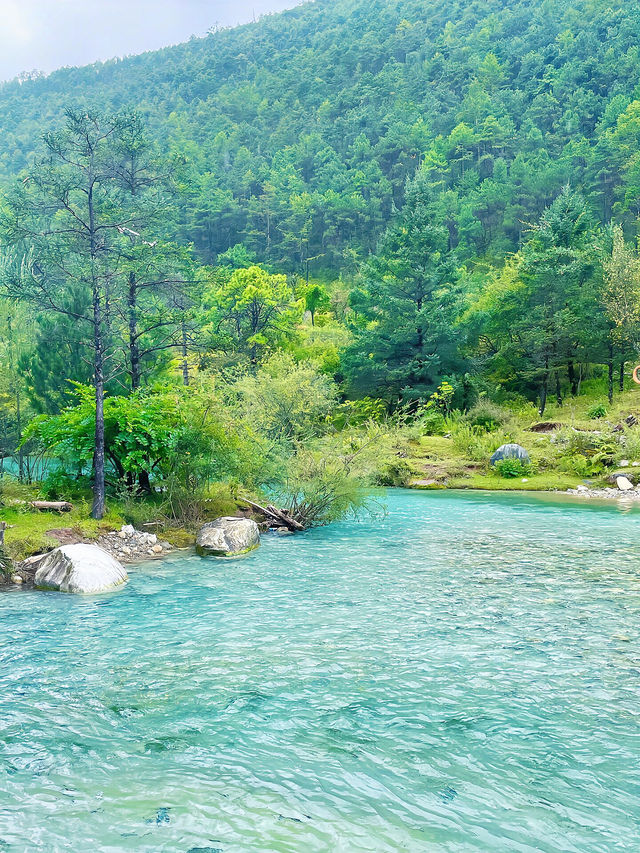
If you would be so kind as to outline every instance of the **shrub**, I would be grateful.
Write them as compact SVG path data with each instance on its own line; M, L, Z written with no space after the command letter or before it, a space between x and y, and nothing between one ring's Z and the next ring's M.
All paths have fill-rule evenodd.
M465 416L465 420L473 426L481 429L486 432L491 432L503 426L509 419L509 415L499 406L486 400L476 404Z
M40 496L46 500L65 500L69 501L75 498L83 496L90 490L91 484L89 478L83 476L75 478L69 475L62 467L49 473L40 485Z
M634 427L627 430L624 434L621 439L624 445L624 452L626 457L631 460L634 461L640 460L640 427Z
M373 478L376 485L386 487L405 487L408 485L412 475L411 469L405 459L397 458L382 465L379 470L375 473Z
M451 410L455 393L455 389L448 381L444 380L438 387L436 391L430 396L427 407L436 409L446 416Z
M510 437L503 433L487 433L481 429L463 421L452 426L452 440L457 450L468 459L475 461L488 461L493 452L501 445L510 441Z
M605 405L601 403L595 404L589 408L587 412L587 416L592 420L599 419L606 417L607 413L607 409Z
M427 409L418 417L417 424L420 426L422 434L429 436L442 435L446 432L446 421L444 415L439 411L435 409Z
M286 506L292 516L307 528L322 526L370 508L367 485L365 481L351 470L344 460L321 458L309 453L303 453L291 460L288 477L278 493L283 506Z
M621 446L613 436L579 431L564 431L558 434L558 442L562 448L561 459L566 460L576 456L581 456L588 460L588 474L597 474L602 472L604 468L613 466L621 454ZM579 459L577 465L581 464Z
M577 453L566 457L561 458L559 465L560 470L566 473L570 473L582 478L589 476L592 472L590 463L586 456Z
M496 472L502 477L508 479L512 479L526 476L532 473L532 468L530 464L516 458L506 458L499 461L493 466Z
M370 421L375 422L381 422L385 417L387 413L387 406L385 402L381 400L369 397L358 400L346 401L334 409L330 419L333 426L337 429L341 430L349 427L360 426Z
M239 379L231 389L238 401L241 415L252 428L272 441L286 443L304 441L326 432L328 418L336 402L337 388L330 379L318 371L316 365L311 362L296 363L290 354L278 352L266 361L255 375L248 375Z

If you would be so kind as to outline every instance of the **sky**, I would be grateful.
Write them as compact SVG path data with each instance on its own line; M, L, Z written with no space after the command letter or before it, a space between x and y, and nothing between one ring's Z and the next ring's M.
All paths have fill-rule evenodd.
M203 36L215 25L225 26L250 21L259 15L294 7L301 0L0 0L0 80L10 79L23 72L40 71L47 73L65 65L81 65L158 48L188 40L192 35Z

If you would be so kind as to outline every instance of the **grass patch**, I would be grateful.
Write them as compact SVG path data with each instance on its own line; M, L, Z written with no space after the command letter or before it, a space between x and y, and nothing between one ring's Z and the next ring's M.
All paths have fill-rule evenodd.
M14 561L18 561L34 554L50 550L58 546L59 542L46 534L48 530L60 528L71 528L85 539L95 540L103 533L119 529L125 522L123 517L117 509L111 508L103 520L98 522L88 517L88 509L84 505L75 507L71 512L62 514L47 512L37 512L23 508L11 507L0 508L0 520L7 522L5 537L5 549L8 556Z

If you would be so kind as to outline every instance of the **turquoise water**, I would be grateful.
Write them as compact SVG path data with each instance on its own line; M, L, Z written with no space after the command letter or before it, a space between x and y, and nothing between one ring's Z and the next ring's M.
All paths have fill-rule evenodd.
M187 553L136 568L124 590L95 598L14 590L0 595L0 851L129 851L185 853L189 851L328 851L584 852L640 851L640 515L513 497L395 492L388 497L388 516L371 522L345 523L297 537L265 537L261 550L240 561L201 560Z

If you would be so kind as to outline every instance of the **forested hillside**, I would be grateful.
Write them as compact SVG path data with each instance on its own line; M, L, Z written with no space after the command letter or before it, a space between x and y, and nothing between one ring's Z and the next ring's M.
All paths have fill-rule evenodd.
M218 254L241 241L258 258L287 271L338 272L350 274L374 247L395 206L402 206L406 180L423 161L436 199L436 211L461 259L498 258L517 248L526 224L537 220L566 182L583 191L600 220L621 219L631 228L640 206L640 161L636 150L640 131L639 52L640 8L620 0L482 0L318 0L282 14L165 50L87 68L62 70L47 78L8 83L0 89L1 169L5 181L24 167L44 130L59 121L68 104L139 108L163 150L172 149L189 158L190 184L179 214L180 238L194 243L203 262L215 262Z
M615 0L464 0L322 0L159 52L6 84L0 90L0 360L0 469L8 456L21 479L39 479L27 465L47 461L42 494L62 496L92 488L94 519L104 516L107 498L163 495L163 512L175 520L198 516L215 486L230 495L286 492L305 525L338 517L360 501L362 483L408 483L406 433L458 436L468 474L506 438L495 431L518 415L518 428L589 389L595 400L579 410L603 419L629 383L640 345L640 260L637 229L640 210L640 7ZM600 475L627 453L625 426L611 423L586 447L567 441L563 476Z

